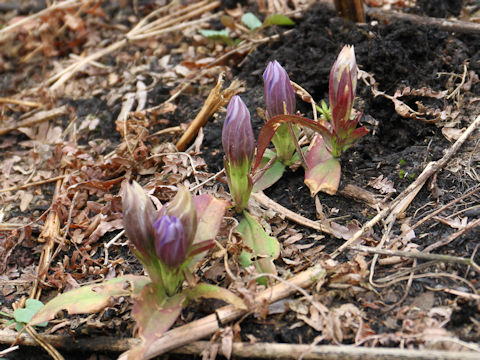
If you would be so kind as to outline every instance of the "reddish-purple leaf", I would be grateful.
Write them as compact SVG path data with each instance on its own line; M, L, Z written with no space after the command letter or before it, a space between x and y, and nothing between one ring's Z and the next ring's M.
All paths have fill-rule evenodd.
M305 160L309 169L305 171L305 183L309 188L313 198L320 190L330 195L334 195L338 189L341 175L341 168L339 160L333 157L327 149L321 135L317 135L314 139L311 148L307 151Z

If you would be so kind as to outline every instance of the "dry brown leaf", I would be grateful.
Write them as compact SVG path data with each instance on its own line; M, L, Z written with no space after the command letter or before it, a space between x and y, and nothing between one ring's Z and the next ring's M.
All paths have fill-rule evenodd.
M465 228L468 224L468 217L464 217L462 218L458 217L452 218L447 218L436 216L435 215L434 219L455 229L461 230Z
M97 242L99 238L105 234L105 233L116 230L123 229L123 220L118 218L110 221L103 221L103 219L100 223L89 237L88 242L89 244Z
M390 180L382 175L381 175L376 178L372 178L367 185L372 187L380 191L380 193L385 194L395 193L397 191L395 190L393 181Z
M24 191L19 191L20 195L20 200L21 198L20 205L20 209L22 212L26 210L33 199L33 197L34 197L32 193Z

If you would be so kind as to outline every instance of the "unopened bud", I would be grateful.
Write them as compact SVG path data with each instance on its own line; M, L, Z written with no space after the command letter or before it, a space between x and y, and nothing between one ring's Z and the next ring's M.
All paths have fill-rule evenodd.
M174 267L181 265L184 261L188 252L189 242L184 231L184 228L179 218L175 216L163 215L154 223L156 233L155 236L155 248L157 257L166 265Z
M348 121L350 116L356 91L357 77L357 67L354 50L354 46L346 45L342 49L331 69L329 81L329 94L330 106L332 110L332 115L334 122L334 127L336 121Z
M125 183L122 196L123 218L125 232L128 238L140 254L145 257L151 256L154 252L154 223L156 219L157 212L152 203L143 189L137 182L133 181L132 183Z
M227 108L227 113L222 132L222 143L227 162L234 166L245 163L251 163L253 159L255 148L255 141L249 113L248 109L239 96L233 96Z
M275 60L275 61L269 63L263 74L264 86L264 95L266 107L267 117L270 118L277 115L281 115L285 114L285 109L287 114L294 114L296 104L295 93L287 73L283 67Z

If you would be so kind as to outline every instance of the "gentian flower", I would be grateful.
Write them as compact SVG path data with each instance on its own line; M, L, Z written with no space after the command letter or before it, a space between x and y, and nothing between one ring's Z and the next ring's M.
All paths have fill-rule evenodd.
M346 45L342 49L331 69L329 81L329 95L330 105L338 103L338 98L341 93L346 93L355 95L356 91L357 77L357 65L354 51L354 47L350 45Z
M155 234L154 225L157 216L157 212L150 199L140 185L135 181L131 183L127 182L124 186L122 200L124 228L127 236L141 257L147 259L155 254L154 243L154 238Z
M179 266L185 259L188 249L188 239L185 235L182 223L180 221L176 216L162 215L154 224L156 233L155 236L155 248L157 257L165 264L172 267Z
M235 203L237 211L242 211L247 205L253 185L250 174L255 150L255 141L249 113L248 109L239 96L234 96L231 100L227 108L227 113L222 132L222 143L225 154L225 169L232 198Z
M132 245L132 250L144 265L153 283L161 284L161 289L170 296L176 293L184 280L182 271L188 264L192 256L198 253L198 246L193 245L198 223L195 206L189 191L184 186L180 187L177 193L170 203L163 206L160 211L156 210L147 195L138 183L134 182L124 184L122 200L125 232ZM202 244L202 249L208 249L210 244Z
M294 90L290 82L289 76L283 67L276 61L276 60L269 63L263 74L264 86L264 96L266 107L266 112L267 120L277 115L293 115L295 111L296 102ZM277 157L285 164L289 164L295 151L295 144L287 124L281 124L278 128L272 140L276 150ZM298 136L298 127L295 125L292 126L294 136Z
M266 69L263 74L264 86L264 96L267 114L267 119L277 115L282 115L286 113L289 114L294 114L296 104L295 93L287 73L283 67L275 60L268 64ZM285 104L285 109L284 108L284 102Z
M180 265L185 261L194 239L197 227L197 214L189 191L185 187L181 186L172 201L162 208L158 219L155 223L155 244L156 254L163 263L170 266L176 267Z
M356 94L357 76L357 67L354 50L354 46L344 46L331 69L329 81L329 97L331 112L333 131L334 135L332 139L331 152L334 157L339 157L341 153L347 149L357 140L368 132L365 127L357 128L361 113L352 116L352 112L354 100Z
M250 114L247 107L239 96L233 96L227 108L227 116L222 131L222 143L227 160L228 161L233 164L238 165L244 162L251 162L254 155L255 147L255 143L252 126L251 125Z

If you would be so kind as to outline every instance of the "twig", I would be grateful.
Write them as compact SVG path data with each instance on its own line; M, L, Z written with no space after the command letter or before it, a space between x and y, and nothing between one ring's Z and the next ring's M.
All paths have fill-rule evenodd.
M428 163L425 168L415 181L411 184L388 205L388 206L369 221L348 240L330 255L333 259L359 239L366 231L374 226L381 220L388 216L395 216L404 211L409 202L413 200L409 194L417 193L429 177L444 167L480 123L480 116L478 116L469 126L456 142L454 143L440 160Z
M15 130L22 127L29 127L37 124L41 122L48 121L59 116L66 115L68 112L67 106L65 105L54 109L41 111L26 119L20 122L15 125L4 128L0 128L0 136Z
M401 277L397 275L391 280L387 283L380 285L378 284L381 280L383 281L384 279L377 279L377 283L376 287L390 287L394 284L402 281L409 280L411 276L413 279L417 279L426 278L430 280L434 278L448 278L465 284L471 289L474 294L478 295L478 291L473 283L460 276L451 273L445 272L430 272L422 274L412 275L411 272L417 269L409 269L410 275Z
M303 226L308 227L313 229L330 235L334 235L330 227L320 223L316 221L311 220L300 215L284 207L266 196L263 192L260 191L252 194L252 197L261 205L267 208L275 211L282 215L286 218Z
M41 294L41 288L38 287L39 283L43 282L46 278L53 251L54 245L59 238L60 224L60 218L55 210L49 212L43 228L38 238L38 243L44 243L41 253L37 270L37 275L34 280L30 294L30 298L39 299ZM61 178L57 181L52 200L53 205L60 195L63 182L63 178Z
M28 334L33 338L34 338L37 343L48 352L49 355L55 360L64 360L64 357L46 340L37 333L33 327L27 324L25 328Z
M183 131L181 127L182 126L175 126L167 128L158 131L152 134L148 134L147 138L151 138L157 136L161 136L159 135L174 133Z
M435 254L419 252L411 252L394 250L384 249L378 249L360 245L350 247L351 250L374 254L403 257L408 258L412 258L426 260L430 260L447 263L455 263L462 264L470 266L478 272L480 273L480 266L471 259L447 255Z
M468 225L458 231L443 239L428 246L423 250L426 252L430 252L433 250L446 245L453 241L457 238L462 235L466 232L475 228L476 227L480 226L480 219L476 219L476 220L471 221Z
M480 33L480 24L456 20L447 20L443 18L435 18L410 14L394 12L371 8L367 9L367 15L378 20L391 22L393 20L414 22L412 23L425 25L447 31L452 31L458 33L472 33L476 34Z
M214 180L221 175L225 173L225 169L224 168L218 172L204 181L193 187L189 189L192 193L206 184L211 181Z
M0 231L6 231L17 230L21 228L24 228L28 226L36 227L37 228L41 226L36 224L30 223L26 224L18 223L12 223L0 222Z
M42 104L41 104L37 102L22 100L12 98L0 97L0 103L7 104L11 104L35 108L42 107Z
M472 195L478 191L480 190L480 186L473 190L453 200L439 208L430 214L421 219L415 224L407 229L403 231L399 238L403 236L421 225L432 218L458 202Z
M177 149L180 151L184 151L193 138L196 136L200 128L203 127L210 117L222 106L226 105L230 100L238 91L241 85L240 81L234 80L227 89L221 91L224 80L223 79L224 74L222 73L219 77L216 85L210 92L202 108L185 132L181 137L176 144Z
M376 249L381 249L388 238L394 223L394 221L390 221L386 227L386 228L380 242L379 243L375 248ZM370 268L369 281L372 286L375 286L373 279L374 276L376 263L378 259L378 254L375 253L371 263Z
M335 7L338 14L344 18L349 20L353 22L360 22L365 23L365 17L363 1L359 0L334 0Z
M47 179L38 181L12 187L4 189L0 189L0 193L15 191L21 190L24 189L35 186L41 185L59 180L60 180L66 177L68 175L61 175L59 176L54 177Z
M17 345L15 345L0 351L0 356L3 356L11 352L15 351L19 349L19 346Z
M342 345L338 346L328 345L313 346L306 344L260 343L253 343L233 342L232 347L232 356L236 358L253 359L296 359L303 354L303 359L318 360L351 360L355 359L370 360L478 360L479 356L478 352L470 351L445 351L428 349L422 350L395 348L385 348L379 347L375 348L348 346ZM71 351L79 350L86 351L118 352L127 350L133 345L138 343L138 339L128 338L115 338L102 336L74 339L70 336L50 335L42 336L56 347ZM172 354L187 355L198 355L211 348L211 341L197 341L171 351ZM0 343L9 344L13 342L17 333L11 330L2 330L0 334ZM35 341L27 334L21 334L18 344L29 346L36 345ZM218 355L225 356L221 345L218 349Z
M76 0L66 0L68 1L61 2L44 9L43 10L22 19L0 30L0 41L4 40L4 38L7 34L7 33L12 31L12 30L37 18L44 16L50 12L58 10L67 9L77 6L81 6L84 1Z
M415 269L417 265L417 259L414 259L413 262L412 268L409 275L406 287L402 296L401 299L394 303L381 310L383 314L387 313L394 309L402 303L403 303L408 296L410 290L413 282L415 272L414 268Z
M160 355L184 345L211 335L217 331L222 325L232 321L245 314L247 310L238 309L231 305L227 305L219 309L215 313L189 323L185 325L171 330L167 332L150 347L145 357L147 359ZM296 291L290 284L303 288L309 287L315 283L319 277L325 276L325 272L318 264L300 273L288 280L289 285L282 283L276 285L263 291L255 297L255 303L262 304L265 302L274 302L284 298L296 292ZM126 359L128 356L128 351L119 357L119 359Z
M383 204L381 199L375 194L358 186L351 184L347 184L341 189L339 189L338 193L343 196L350 198L358 202L361 202L375 209L379 207L382 208L386 206Z

